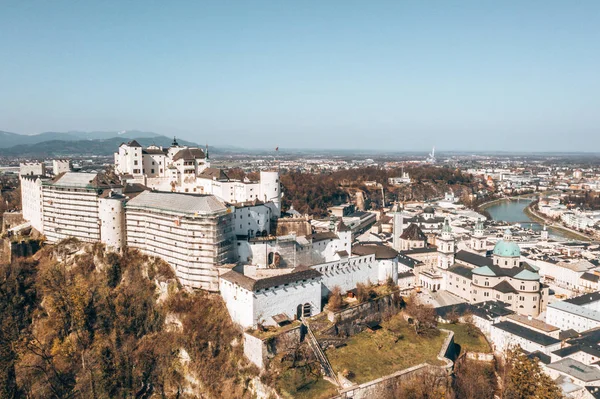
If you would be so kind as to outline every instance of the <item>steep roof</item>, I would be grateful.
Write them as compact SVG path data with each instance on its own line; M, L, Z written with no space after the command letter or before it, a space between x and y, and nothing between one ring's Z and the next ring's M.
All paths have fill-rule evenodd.
M484 266L493 264L493 259L486 257L464 250L459 250L455 255L455 259L471 264L475 266Z
M138 208L153 209L176 213L181 213L190 215L195 214L214 214L226 211L227 209L217 198L212 195L205 195L178 193L145 191L129 201L126 205L127 208Z
M598 301L600 301L600 292L594 292L592 293L586 294L564 300L564 302L572 303L573 304L578 305L582 305Z
M197 148L184 148L176 153L173 157L173 161L177 161L181 159L187 160L196 159L202 159L206 158L204 153L201 149Z
M426 236L420 228L420 227L413 223L411 223L403 232L400 237L401 238L407 240L420 240L424 241L428 238Z
M596 283L600 280L600 276L593 273L585 272L580 277L581 279L592 282L596 282Z
M454 264L454 265L448 268L447 270L448 272L456 274L466 278L471 279L472 277L472 269L463 265L458 264Z
M493 289L502 293L513 293L515 294L519 292L516 290L507 281L503 281L493 287Z
M142 154L161 155L166 155L168 151L166 148L160 149L162 148L147 148L142 150Z
M306 238L311 238L313 242L317 242L320 241L338 239L338 237L335 233L327 231L328 232L319 232L312 234Z
M222 169L214 168L206 168L197 176L203 178L204 178L212 180L220 180L218 181L224 180L229 181L229 177L227 175Z
M356 245L352 247L352 253L359 256L370 255L374 254L376 259L393 259L398 256L398 252L392 248L388 246L382 245Z
M133 140L129 142L126 144L131 147L143 147L135 140Z
M253 292L278 286L293 283L299 281L322 277L320 272L310 268L297 268L288 273L262 279L254 279L232 270L220 276L220 278L231 282L237 284L243 288Z
M494 327L514 335L521 337L538 344L543 346L547 346L559 343L561 341L548 335L543 334L536 331L508 321L502 321L493 325Z

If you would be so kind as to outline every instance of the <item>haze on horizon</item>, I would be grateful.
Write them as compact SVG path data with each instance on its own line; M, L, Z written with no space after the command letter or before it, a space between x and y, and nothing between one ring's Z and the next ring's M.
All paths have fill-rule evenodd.
M600 1L529 1L481 2L477 1L419 2L397 1L308 1L296 3L268 1L200 2L186 1L168 2L122 1L81 2L57 1L3 2L0 7L0 130L28 134L50 131L118 131L128 129L151 131L203 143L254 148L319 148L399 150L482 151L597 151L600 147L600 51Z

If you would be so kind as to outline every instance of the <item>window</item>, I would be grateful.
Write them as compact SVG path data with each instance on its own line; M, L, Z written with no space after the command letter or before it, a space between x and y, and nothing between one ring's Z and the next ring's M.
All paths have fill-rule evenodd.
M154 174L155 173L155 169L151 169L151 173Z
M138 166L136 165L138 165L138 160L134 160L134 165Z

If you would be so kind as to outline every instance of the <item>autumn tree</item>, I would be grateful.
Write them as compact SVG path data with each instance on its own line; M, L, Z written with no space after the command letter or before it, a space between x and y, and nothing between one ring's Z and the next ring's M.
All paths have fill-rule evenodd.
M338 286L334 286L331 290L328 301L327 305L330 311L337 311L341 309L343 305L343 300L341 294L341 288Z
M493 364L488 364L467 359L464 355L455 363L454 372L454 381L453 385L455 394L457 398L466 399L488 399L494 396L496 382L495 372Z
M434 335L438 333L437 324L437 315L432 305L422 304L414 294L409 299L405 311L411 316L413 325L416 333L419 335Z
M559 399L563 398L562 392L559 386L546 374L541 369L537 361L529 358L519 349L515 349L508 352L504 373L503 384L503 399L527 399L532 398Z

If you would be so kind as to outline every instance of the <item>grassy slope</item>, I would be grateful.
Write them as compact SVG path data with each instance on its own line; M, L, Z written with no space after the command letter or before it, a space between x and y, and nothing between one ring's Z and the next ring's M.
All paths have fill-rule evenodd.
M455 344L461 345L461 352L469 351L474 352L491 353L491 349L483 334L477 329L477 336L470 335L466 324L442 324L438 327L453 331L455 335L454 340Z
M327 355L335 371L340 372L347 370L355 375L348 379L356 383L363 383L425 362L436 365L441 364L437 357L446 335L440 334L434 337L419 337L412 328L397 315L389 321L381 324L383 328L374 332L365 331L349 339L347 346L334 349L327 350ZM396 334L401 334L402 338L395 344ZM387 329L391 328L398 333L394 334Z

